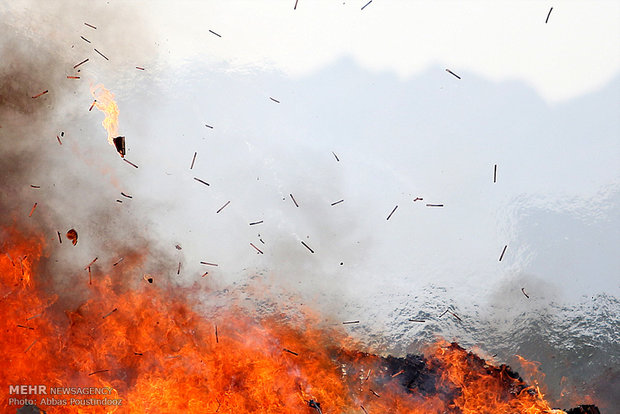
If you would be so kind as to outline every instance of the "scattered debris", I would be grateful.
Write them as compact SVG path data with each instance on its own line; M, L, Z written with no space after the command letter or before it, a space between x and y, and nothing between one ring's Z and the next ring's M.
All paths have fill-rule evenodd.
M280 101L275 99L271 97L270 98L271 100L277 103L280 103Z
M182 250L182 246L181 248L180 244L176 244L175 247L177 250Z
M110 370L106 369L105 370L101 370L95 371L91 373L88 374L88 376L94 375L100 373L107 372Z
M293 355L297 356L300 355L296 352L290 350L286 348L283 348L283 351L286 352L287 352Z
M332 150L332 153L334 156L337 162L338 161L339 163L339 158Z
M118 261L113 264L113 266L116 266L124 260L124 259L122 256Z
M553 9L553 7L551 7L546 18L545 23L546 24L547 24L551 13Z
M129 164L135 168L136 168L137 170L138 166L128 160L124 158L123 157L123 161Z
M219 265L215 263L205 262L201 261L200 264L213 266L217 266Z
M59 231L57 231L58 239L59 239L59 243L62 244L62 240L61 235Z
M365 414L369 414L368 412L363 405L360 405L360 407L364 412ZM371 1L369 3L373 1L371 0Z
M80 79L80 76L66 76L67 79Z
M453 72L449 69L446 69L446 71L454 76L459 79L461 79L461 77Z
M228 201L221 207L216 212L216 214L222 211L226 206L230 204L230 200Z
M390 376L393 378L404 373L404 369L403 371L402 369L396 373Z
M338 204L344 202L344 199L342 199L338 201L331 204L331 206L337 205Z
M217 325L215 325L215 333L216 343L219 343L218 330Z
M96 257L83 269L85 270L87 269L98 260L98 257Z
M311 249L302 239L301 244L304 246L312 253L315 253L313 249Z
M134 352L134 355L141 356L144 354L142 353Z
M91 268L89 267L86 269L88 270L89 278L89 285L92 285L92 277Z
M398 207L398 206L397 204L388 216L386 220L389 220Z
M18 324L17 323L17 327L23 328L25 329L34 330L34 328Z
M127 198L131 199L133 197L130 195L126 194L123 192L121 192L121 195Z
M25 353L27 353L38 340L37 338L36 340L35 340L28 346L24 352Z
M369 0L371 1L367 1L369 2L365 4L361 9L361 10L365 10L363 9L366 8L371 2L372 4L372 0Z
M108 58L96 49L93 50L96 52L101 56L107 60L109 60Z
M495 164L494 167L493 182L496 183L497 171L497 164Z
M191 163L190 170L193 169L193 168L197 154L197 152L194 152L193 158Z
M123 159L126 153L125 138L124 136L118 136L112 139L117 151Z
M506 249L507 249L507 245L505 245L499 258L500 263L501 262L505 253Z
M262 251L258 248L252 243L250 242L249 244L258 251L259 254L264 254L263 251Z
M34 96L31 97L34 99L35 99L49 92L50 91L46 90Z
M419 197L417 197L412 201L414 202L419 201L423 201L423 198Z
M289 194L296 207L300 207L299 206L292 194L293 193Z
M298 0L295 0L294 10L296 10L297 4L298 4Z
M452 311L448 311L451 315L455 317L458 321L462 322L462 319L457 315L453 312Z
M57 140L60 146L61 144L62 146L62 142L59 136L57 134Z
M202 180L195 177L194 176L194 180L195 180L199 182L208 186L210 186L210 184L205 181Z
M421 323L425 323L425 320L421 319L407 319L411 322Z
M522 293L529 299L530 298L528 294L525 292L524 288L521 288Z
M89 109L89 111L92 111L92 109L96 103L97 102L96 98L91 105Z
M141 70L143 70L144 72L145 68L136 66L136 69Z
M180 273L181 267L181 262L179 262L178 265L177 271L177 275L181 274Z
M82 36L80 36L83 40L89 43L91 43L89 40Z
M205 125L205 126L211 129L215 128L214 127L210 125L206 124Z
M144 274L143 279L149 283L153 284L152 283L154 282L154 278L149 274Z
M85 22L84 24L89 27L94 28L92 29L96 29L98 28L94 26Z
M75 65L74 65L73 69L74 67L74 69L85 63L89 61L88 57L87 59L86 59Z
M67 231L66 236L71 241L74 246L77 244L78 238L78 234L76 230L74 229L69 229L71 230Z
M29 217L31 217L35 210L38 204L39 203L35 202L29 214Z
M353 320L355 321L346 321L342 322L343 325L352 324L357 324L361 321L357 320Z
M210 32L215 35L221 38L222 36L219 34L209 29L209 33Z
M26 320L30 320L40 316L43 314L41 313L38 314L33 316L32 316L26 319Z
M102 317L102 319L104 319L109 316L113 313L117 311L119 309L115 308L107 314Z
M261 221L253 222L249 223L249 225L253 225L262 224L263 222L263 220L259 220Z
M444 207L444 205L442 204L426 204L427 207Z
M449 310L450 309L446 309L438 318L440 318L446 314Z

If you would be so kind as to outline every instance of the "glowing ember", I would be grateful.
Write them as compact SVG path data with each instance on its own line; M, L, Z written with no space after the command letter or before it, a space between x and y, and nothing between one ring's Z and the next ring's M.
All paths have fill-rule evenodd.
M205 413L344 413L365 411L369 413L564 413L550 408L537 388L528 386L506 366L495 367L454 344L436 343L426 357L388 358L346 350L352 342L340 328L320 328L318 318L308 315L295 320L279 314L257 320L241 309L232 307L216 313L217 322L193 311L189 291L144 283L135 291L122 286L123 277L114 273L96 278L89 292L90 299L71 310L64 309L56 295L46 290L38 273L46 247L42 238L27 238L15 229L5 229L1 240L3 251L0 257L0 325L2 333L0 351L7 360L0 376L0 400L5 401L17 395L14 386L22 384L43 384L48 395L30 390L16 397L37 399L40 408L63 405L62 413L102 412ZM54 387L97 387L102 395L49 395ZM75 404L88 398L107 402L85 407ZM126 264L125 271L140 272L135 262ZM121 407L110 401L121 401Z
M102 123L108 134L108 142L114 146L114 142L113 139L118 136L118 122L119 110L116 102L114 99L114 94L105 88L103 84L99 84L95 86L91 86L91 93L95 100L94 104L96 108L105 113L105 117Z

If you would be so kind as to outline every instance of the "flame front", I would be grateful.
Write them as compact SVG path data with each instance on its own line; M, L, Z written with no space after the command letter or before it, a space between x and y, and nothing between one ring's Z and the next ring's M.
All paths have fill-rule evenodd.
M91 93L95 100L94 104L96 108L105 113L105 119L101 122L108 134L108 142L112 145L114 145L113 140L114 137L118 136L118 124L119 110L113 93L106 89L102 83L95 86L91 86Z
M83 289L88 291L89 299L69 311L43 285L48 278L40 277L41 260L46 249L41 238L24 236L16 230L5 229L3 235L0 264L0 327L3 333L0 345L5 364L0 375L0 401L8 401L10 385L27 384L44 384L48 387L110 387L114 390L105 398L122 400L121 406L78 406L67 403L59 410L64 413L217 413L318 413L311 403L318 402L322 413L460 413L541 413L564 412L552 410L541 394L504 369L486 365L483 360L453 344L437 343L420 363L422 375L412 376L410 370L401 374L389 359L347 350L352 342L340 329L318 328L318 318L308 315L296 321L278 313L258 320L239 308L214 311L209 317L195 311L187 292L145 283L141 288L132 290L121 284L131 273L138 280L140 260L125 261L123 274L116 268L109 275L95 274L92 286L84 278ZM39 404L45 411L56 412L54 407ZM55 399L75 397L55 395ZM40 400L42 395L31 395Z

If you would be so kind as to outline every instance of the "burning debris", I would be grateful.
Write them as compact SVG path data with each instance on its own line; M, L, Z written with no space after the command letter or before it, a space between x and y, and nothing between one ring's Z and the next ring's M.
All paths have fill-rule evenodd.
M31 217L35 210L38 204L39 203L35 202L30 212L28 217Z
M33 99L35 99L43 95L48 93L50 91L46 90L44 91L39 93L39 94L32 96Z
M143 277L143 279L149 283L151 283L151 285L154 281L154 278L149 274L145 274Z
M72 243L75 246L77 244L78 238L78 234L76 230L74 229L69 229L71 230L67 231L66 236Z
M136 66L136 69L144 71L146 69L144 67L140 67Z
M123 161L137 169L138 167L138 166L125 158L123 158Z
M113 137L113 142L116 149L123 159L126 153L125 141L125 137L123 136L119 136L114 138Z

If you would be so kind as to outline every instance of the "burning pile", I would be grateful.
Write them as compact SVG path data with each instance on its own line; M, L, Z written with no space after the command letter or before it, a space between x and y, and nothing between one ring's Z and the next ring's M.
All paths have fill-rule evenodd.
M209 315L195 311L190 291L145 283L139 289L128 289L122 280L131 274L140 279L140 261L123 261L123 274L111 263L107 274L94 274L91 286L85 282L81 289L89 289L89 299L70 309L65 309L42 275L49 249L41 236L26 236L14 227L0 230L2 250L0 257L0 304L2 336L0 348L8 360L0 378L0 399L6 403L13 397L26 398L48 412L60 412L258 413L562 413L551 408L537 387L528 386L507 366L494 367L455 344L440 342L431 347L426 357L388 358L348 350L353 342L341 330L319 326L317 317L311 315L295 318L276 313L259 321L240 308L232 308ZM54 387L91 387L108 391L103 395L40 395L10 395L22 384L44 384L48 391ZM572 412L597 413L595 407Z

